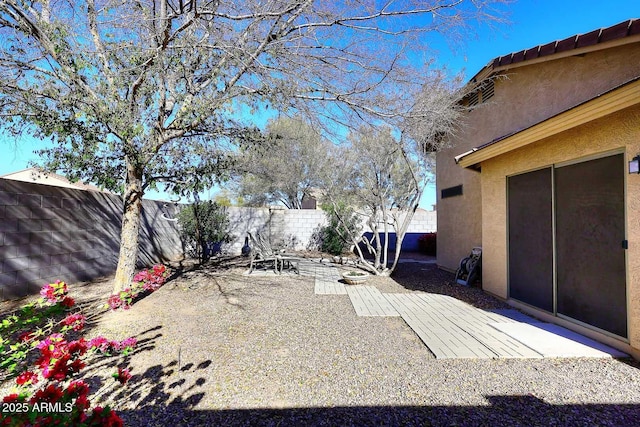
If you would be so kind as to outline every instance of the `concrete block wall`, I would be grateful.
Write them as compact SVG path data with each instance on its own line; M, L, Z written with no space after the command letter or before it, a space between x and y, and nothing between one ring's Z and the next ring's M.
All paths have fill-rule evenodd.
M428 211L420 209L416 211L410 223L402 243L402 251L419 251L418 239L425 233L432 233L437 231L437 215L436 211ZM389 250L394 250L396 246L396 242L395 233L390 233L389 246ZM365 227L365 235L369 238L372 236L371 228Z
M122 200L118 195L0 179L0 299L5 300L36 293L43 284L57 280L70 282L87 280L110 274L115 270L119 248ZM139 266L177 259L183 255L176 223L163 219L172 216L174 212L163 216L163 203L144 200L140 237L140 250L138 262ZM176 209L171 205L165 209Z
M407 233L423 233L436 232L437 228L437 216L436 211L427 211L421 209L416 211L407 231Z
M224 246L224 250L231 254L241 254L241 249L244 244L247 233L251 232L255 236L258 232L266 236L269 231L270 210L266 208L227 207L227 209L230 219L230 228L232 237L232 241L228 244Z
M290 248L296 250L302 250L307 249L314 231L327 224L326 214L321 210L291 210L279 208L259 208L229 207L227 211L231 220L231 232L233 236L232 242L223 248L230 254L239 254L244 243L244 239L248 231L254 234L259 233L269 237L273 246ZM403 244L403 250L417 250L417 238L422 234L436 231L436 212L419 210L414 215ZM368 227L364 227L364 232L371 231Z
M296 249L302 250L307 248L315 231L327 224L327 218L325 213L321 210L285 210L284 214L286 226L285 232L285 236L288 236L288 240L293 242Z
M269 239L274 247L285 247L297 250L302 250L306 249L314 230L320 226L326 224L326 217L323 211L315 210L289 210L276 207L268 208L229 207L227 211L230 217L232 240L224 249L231 254L239 254L249 231L255 236L258 232Z
M71 282L87 280L114 273L119 249L122 199L112 194L0 179L0 299L6 300L38 292L43 284L57 280ZM273 208L246 208L230 207L229 212L234 240L224 249L231 254L240 254L247 232L264 234L270 238L274 246L303 250L308 247L313 232L328 222L322 210L292 210ZM183 258L184 249L179 234L177 222L171 220L179 208L172 204L143 200L138 263L139 267ZM435 212L417 211L408 232L426 232L435 230Z

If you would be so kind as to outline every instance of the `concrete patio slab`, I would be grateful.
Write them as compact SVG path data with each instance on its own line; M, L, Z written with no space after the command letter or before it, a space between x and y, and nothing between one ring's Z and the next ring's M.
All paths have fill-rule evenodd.
M517 340L540 353L545 357L594 357L599 358L622 357L629 357L625 353L583 336L579 334L559 326L547 323L492 323L491 326Z

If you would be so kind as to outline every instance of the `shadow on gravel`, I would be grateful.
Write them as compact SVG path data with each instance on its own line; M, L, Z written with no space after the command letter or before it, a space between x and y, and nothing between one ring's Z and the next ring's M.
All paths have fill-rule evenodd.
M214 411L202 411L190 409L200 399L195 395L184 400L174 401L165 406L146 407L141 410L119 412L127 426L160 426L169 425L192 426L216 425L233 426L427 426L573 426L582 425L615 426L640 425L640 405L589 404L585 405L550 405L532 395L517 396L486 396L489 406L392 406L268 409L234 409Z
M507 304L487 294L479 287L471 287L460 285L455 282L455 275L446 271L440 269L434 264L426 264L406 262L399 265L390 277L407 290L420 291L429 293L447 295L465 302L476 307L486 309L511 308Z

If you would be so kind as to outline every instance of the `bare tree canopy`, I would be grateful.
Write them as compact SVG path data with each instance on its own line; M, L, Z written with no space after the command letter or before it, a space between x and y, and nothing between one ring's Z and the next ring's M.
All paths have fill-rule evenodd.
M336 168L335 172L325 177L324 198L329 215L337 221L339 234L347 241L351 243L361 258L361 265L375 274L390 274L395 267L395 263L388 269L388 252L390 233L394 233L397 239L396 246L398 256L403 238L429 177L427 168L419 164L426 160L420 155L416 156L410 145L394 136L391 128L382 128L375 130L365 129L349 134L349 145L341 146L334 161ZM361 224L365 225L373 232L369 240L362 235L362 227L351 227L351 213L355 214ZM350 215L345 215L344 206L348 206Z
M301 209L304 195L310 196L320 184L321 175L326 168L331 167L327 154L332 148L331 143L301 117L291 118L285 116L271 120L267 125L265 142L262 146L253 145L247 146L239 151L238 159L234 168L237 172L233 182L236 192L244 201L246 205L257 206L273 203L280 203L290 209Z
M421 52L426 46L425 32L435 31L452 36L473 19L494 19L488 6L505 0L352 1L256 0L239 1L125 0L90 0L83 2L56 0L0 0L0 112L5 130L15 133L25 132L52 139L51 147L43 152L46 167L108 188L123 189L124 201L121 249L114 287L115 291L127 285L134 273L138 242L140 200L146 189L159 181L185 183L184 172L214 177L223 165L229 145L239 141L251 141L255 134L250 116L266 108L303 114L321 124L329 119L348 126L359 120L400 119L412 108L412 96L419 92L424 63Z
M397 265L404 237L426 187L432 180L435 167L434 151L446 146L451 136L456 132L464 106L460 105L461 90L441 73L434 72L429 74L423 90L413 101L411 114L404 117L398 128L364 126L348 134L347 143L336 150L332 160L334 167L331 173L324 175L323 185L325 206L328 206L328 212L338 225L338 232L343 239L351 243L360 257L361 265L372 273L390 275ZM370 239L363 236L361 227L352 227L352 214L359 218L360 224L366 224L372 232ZM395 252L392 260L388 259L391 234L395 239Z

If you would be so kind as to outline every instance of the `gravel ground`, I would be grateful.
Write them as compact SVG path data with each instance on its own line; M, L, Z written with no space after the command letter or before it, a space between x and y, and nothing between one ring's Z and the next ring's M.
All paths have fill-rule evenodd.
M245 267L232 265L225 268L215 266L184 272L153 294L136 303L130 311L104 312L95 318L90 335L102 334L116 339L136 335L141 345L135 354L125 359L92 365L86 375L98 390L92 403L113 405L129 426L288 425L518 426L640 426L640 365L633 360L569 359L520 360L437 360L401 318L357 318L347 296L315 295L312 277L244 277ZM373 278L370 282L384 292L434 292L451 295L482 308L498 308L506 306L477 289L451 285L453 276L428 264L402 263L393 278ZM117 387L97 374L115 363L129 366L134 375L125 388ZM108 279L88 287L86 299L108 291Z

